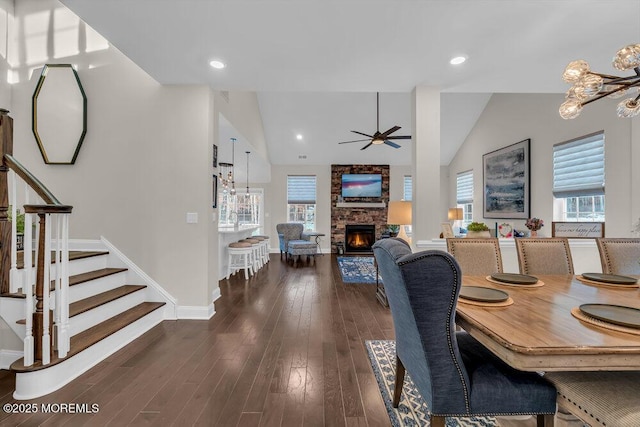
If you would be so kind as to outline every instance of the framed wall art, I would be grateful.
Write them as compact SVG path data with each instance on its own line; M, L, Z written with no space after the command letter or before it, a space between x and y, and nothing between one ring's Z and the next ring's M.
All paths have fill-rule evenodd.
M218 194L218 178L215 174L211 176L213 176L212 187L212 206L214 209L217 208Z
M513 219L528 219L530 211L530 138L483 155L483 217L488 218Z
M217 168L218 164L218 149L217 145L214 144L213 147L213 168Z

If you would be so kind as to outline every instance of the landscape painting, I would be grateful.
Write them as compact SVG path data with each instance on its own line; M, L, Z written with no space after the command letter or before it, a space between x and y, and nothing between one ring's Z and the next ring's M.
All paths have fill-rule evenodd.
M483 217L488 218L515 219L529 219L530 207L530 192L529 188L530 162L529 158L530 138L517 143L483 155L483 170L484 210Z

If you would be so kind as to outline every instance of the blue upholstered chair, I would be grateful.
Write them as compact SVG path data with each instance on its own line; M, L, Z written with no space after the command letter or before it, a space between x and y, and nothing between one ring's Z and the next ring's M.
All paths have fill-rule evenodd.
M464 331L455 332L455 311L461 284L461 271L455 259L446 252L429 250L412 254L408 245L396 239L382 239L374 244L373 249L384 284L394 323L396 339L396 376L393 406L398 407L406 368L431 411L431 427L444 426L446 416L458 417L492 415L538 415L538 425L552 426L556 407L556 389L536 373L518 371L505 364Z
M276 229L279 239L279 245L281 257L284 252L286 258L291 254L300 255L304 254L306 255L315 254L317 246L315 243L310 241L310 237L305 233L303 224L299 223L282 223L276 225ZM294 251L290 248L290 244L298 249L298 251ZM303 248L314 252L302 252Z

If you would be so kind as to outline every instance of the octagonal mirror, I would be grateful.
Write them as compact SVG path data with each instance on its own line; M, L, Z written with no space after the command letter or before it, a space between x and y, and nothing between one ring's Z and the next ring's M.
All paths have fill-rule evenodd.
M76 160L85 136L87 128L87 99L76 71L70 64L47 64L43 68L32 99L32 129L45 164L74 164Z

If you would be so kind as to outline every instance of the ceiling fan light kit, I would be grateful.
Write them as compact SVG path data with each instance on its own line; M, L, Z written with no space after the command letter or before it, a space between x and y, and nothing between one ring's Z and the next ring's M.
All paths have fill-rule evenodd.
M379 130L379 91L376 94L376 132L372 135L353 130L351 132L367 137L367 139L363 139L339 142L339 144L345 144L349 143L369 141L361 150L364 150L372 145L381 145L383 144L388 145L394 148L400 148L400 146L390 140L411 139L411 135L399 135L391 136L391 134L402 128L399 126L394 126L382 133Z

